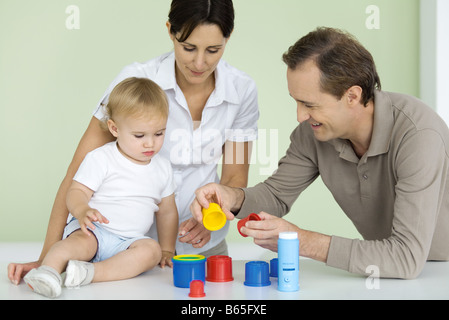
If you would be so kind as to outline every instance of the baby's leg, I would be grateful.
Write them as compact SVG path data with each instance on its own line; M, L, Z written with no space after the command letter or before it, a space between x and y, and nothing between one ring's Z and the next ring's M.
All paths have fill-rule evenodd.
M54 244L45 257L42 263L42 265L50 266L60 273L61 273L65 270L69 260L73 260L90 261L95 256L97 249L97 242L96 237L92 234L89 236L80 230L76 230L69 237Z
M89 260L95 255L97 248L97 242L95 236L88 236L81 231L75 231L67 238L54 244L44 259L41 266L39 268L31 270L24 278L25 281L32 290L47 297L54 298L61 294L62 279L60 274L66 267L67 263L70 259Z
M133 242L127 250L123 251L108 259L94 264L95 274L92 282L98 282L118 280L128 279L136 276L155 267L160 261L162 256L161 249L157 241L150 239L142 239Z

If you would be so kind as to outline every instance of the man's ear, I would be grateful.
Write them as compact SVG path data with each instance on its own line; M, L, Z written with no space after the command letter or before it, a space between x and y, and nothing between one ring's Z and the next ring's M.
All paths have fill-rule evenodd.
M108 128L112 135L116 138L118 137L118 131L117 127L115 123L112 119L109 119L107 122L107 124Z
M363 90L360 86L354 85L347 90L345 95L348 105L352 106L357 104L362 102L362 94Z

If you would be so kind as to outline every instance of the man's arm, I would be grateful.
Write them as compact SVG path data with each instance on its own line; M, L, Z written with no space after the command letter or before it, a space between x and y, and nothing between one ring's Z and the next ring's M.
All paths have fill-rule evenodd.
M409 135L401 142L399 150L389 150L395 153L394 171L397 178L395 189L395 194L393 218L391 222L391 235L382 239L368 240L349 239L333 236L331 243L327 264L330 266L346 270L353 273L368 275L367 267L373 265L379 268L380 277L410 279L416 278L421 272L429 255L440 214L448 215L443 200L447 195L446 185L448 169L448 160L444 143L438 133L433 130L427 130L421 130ZM443 236L447 239L439 239L442 248L446 248L449 237Z

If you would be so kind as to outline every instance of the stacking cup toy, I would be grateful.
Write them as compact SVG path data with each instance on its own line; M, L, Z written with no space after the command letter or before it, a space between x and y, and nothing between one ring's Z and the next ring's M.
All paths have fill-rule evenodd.
M259 215L254 213L249 214L247 217L240 220L237 225L239 233L244 237L247 237L247 235L242 233L240 230L245 225L247 221L259 221L261 220Z
M220 229L225 225L227 220L226 217L225 213L224 213L219 205L215 203L210 203L208 209L204 208L202 209L203 217L203 224L205 228L211 231L216 231Z
M226 282L233 281L232 270L232 258L228 256L222 255L216 255L208 258L207 261L207 275L206 280L210 282Z
M270 260L270 277L278 277L278 258L274 258Z
M204 297L205 295L204 289L204 285L203 281L199 280L194 280L190 282L190 290L189 297L195 298Z
M173 272L174 286L184 288L189 288L190 284L193 280L201 280L204 284L205 280L205 266L206 258L202 255L177 255L172 258L173 264Z
M267 262L263 261L250 261L245 264L245 280L244 285L249 286L256 287L267 286L271 285L271 281L269 279L269 267Z

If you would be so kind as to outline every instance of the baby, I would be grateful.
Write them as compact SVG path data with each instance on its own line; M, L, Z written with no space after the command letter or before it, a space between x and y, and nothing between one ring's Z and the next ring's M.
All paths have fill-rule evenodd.
M131 278L151 269L158 264L172 266L171 258L174 254L178 223L178 214L174 198L175 185L170 161L157 154L162 147L168 115L168 102L162 89L149 79L137 78L128 78L119 83L111 93L106 107L108 116L104 124L116 140L90 152L86 157L77 172L67 195L67 206L70 213L63 238L50 249L39 268L31 270L23 279L34 292L53 298L61 295L62 279L61 274L65 269L66 275L64 285L68 287L76 287L94 282L109 281ZM153 223L155 213L157 218L158 242L145 236Z

